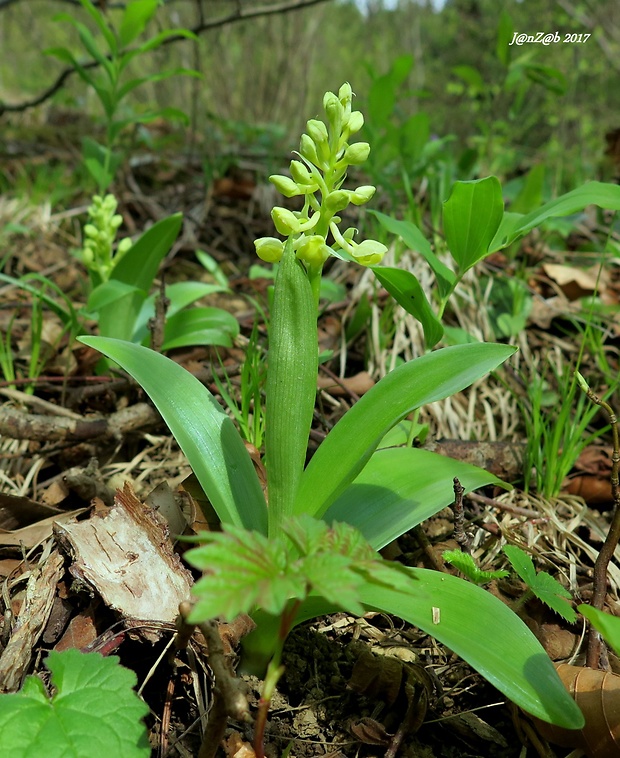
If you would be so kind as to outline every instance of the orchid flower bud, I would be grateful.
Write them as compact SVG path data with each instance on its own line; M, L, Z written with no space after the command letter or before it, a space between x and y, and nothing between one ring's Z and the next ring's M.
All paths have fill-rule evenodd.
M387 250L386 246L374 240L365 240L359 244L353 243L353 249L351 253L358 263L365 265L373 265L381 262Z
M290 164L290 170L292 178L298 185L313 186L318 186L315 179L307 168L301 161L293 160Z
M270 237L264 237L255 240L254 243L258 257L267 262L273 263L281 260L283 253L284 245L282 241L276 238Z
M327 128L324 122L316 119L312 119L307 122L307 133L315 143L317 146L323 143L328 143L328 135Z
M347 124L347 128L350 134L354 134L361 130L364 123L364 119L363 114L359 111L353 111L350 116Z
M274 224L278 232L284 236L288 236L300 232L300 222L296 215L290 210L277 206L272 209L271 214Z
M320 167L321 163L318 156L316 146L314 142L310 136L306 134L302 134L300 142L300 148L299 153L308 161L318 167Z
M370 152L370 145L365 142L358 142L348 147L345 152L343 159L348 165L362 165L367 159Z
M290 178L283 175L276 175L278 174L269 176L269 180L281 194L288 198L303 194L303 192L299 187L297 183Z
M351 192L346 190L337 190L332 192L325 198L324 203L325 208L331 213L336 213L344 209L349 205L351 198Z
M374 195L376 191L375 187L371 185L365 185L357 188L351 195L351 201L354 205L359 206L364 204L370 201Z
M325 94L323 104L333 134L340 135L342 130L344 111L343 106L339 99L334 93L329 92Z

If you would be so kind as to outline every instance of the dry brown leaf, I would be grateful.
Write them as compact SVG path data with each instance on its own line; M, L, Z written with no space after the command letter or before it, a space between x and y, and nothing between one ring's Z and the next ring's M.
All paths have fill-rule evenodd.
M593 293L597 286L597 278L598 280L598 292L602 291L606 287L608 276L604 271L599 274L600 268L598 265L593 266L588 269L584 269L557 264L546 263L542 266L547 276L559 286L568 299L572 301Z
M549 742L565 747L583 749L589 758L617 758L620 754L620 675L582 667L571 666L567 664L556 664L556 668L562 681L581 709L586 720L584 728L580 731L563 729L535 719L539 734Z

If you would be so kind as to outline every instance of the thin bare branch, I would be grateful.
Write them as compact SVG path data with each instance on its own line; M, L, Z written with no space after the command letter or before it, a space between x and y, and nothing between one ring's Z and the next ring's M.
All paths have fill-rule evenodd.
M244 9L238 4L234 12L216 19L202 22L190 29L197 36L206 31L241 21L306 9L330 1L328 0L304 0L300 2L285 2L248 9ZM12 112L23 112L38 106L47 100L63 87L67 79L75 72L75 68L69 67L62 71L54 83L34 98L15 104L0 102L0 116ZM186 40L185 36L175 35L168 38L163 42L162 46ZM100 64L92 60L82 64L84 69L96 68ZM0 0L0 3L15 2L18 0Z

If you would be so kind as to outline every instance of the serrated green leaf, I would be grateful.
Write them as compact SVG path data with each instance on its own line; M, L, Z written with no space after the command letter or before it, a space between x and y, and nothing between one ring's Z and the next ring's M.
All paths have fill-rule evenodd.
M517 546L507 545L503 549L511 564L516 572L529 588L539 599L572 624L576 619L576 614L565 598L572 598L570 592L548 573L543 571L537 573L532 560L529 555Z
M51 699L47 697L43 684L36 676L28 677L21 692L0 696L0 754L17 758L35 758L42 755L48 758L90 758L107 755L128 758L147 758L150 754L147 732L141 720L148 712L148 706L131 690L137 681L134 673L118 665L118 657L112 656L105 658L98 653L84 654L73 649L62 652L51 652L45 663L52 673L51 682L56 690Z
M475 562L472 556L459 550L444 551L442 555L444 560L448 562L460 571L471 581L477 584L483 584L495 579L503 578L508 576L509 572L505 570L499 570L485 571L480 569Z
M538 598L570 623L574 623L577 619L577 615L570 604L566 599L572 597L570 592L559 583L556 579L546 572L539 572L534 583L530 588Z
M514 570L529 588L536 580L536 571L531 557L519 547L512 545L506 545L503 549L511 564Z
M285 542L282 537L268 538L259 533L227 526L224 532L204 535L209 541L206 545L188 551L184 556L195 567L207 572L194 586L193 592L197 600L190 615L190 621L201 621L219 616L231 621L240 613L249 613L260 607L270 614L281 614L289 599L295 597L304 599L307 594L305 576L291 569Z

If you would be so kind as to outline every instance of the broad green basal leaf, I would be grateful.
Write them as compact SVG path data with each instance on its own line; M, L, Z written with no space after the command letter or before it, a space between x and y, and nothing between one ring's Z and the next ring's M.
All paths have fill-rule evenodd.
M367 586L362 599L369 608L397 615L440 641L466 661L507 697L526 711L542 719L570 729L580 729L584 723L583 715L559 678L550 659L536 638L519 617L497 598L475 585L449 574L422 569L410 569L411 581L402 580L400 591L386 587Z
M498 599L478 586L449 574L422 569L405 569L401 577L391 577L395 588L368 583L359 593L362 601L369 611L381 611L402 618L441 642L468 663L508 698L524 710L542 719L567 728L580 729L584 722L583 716L559 678L551 661L538 641L519 617ZM279 619L259 612L254 617L259 627L244 640L244 666L257 673L269 658L277 632ZM302 604L296 623L333 612L340 609L318 597L310 597Z
M495 368L516 351L514 347L488 343L477 343L440 349L401 365L381 380L354 405L331 430L311 460L302 476L295 504L295 512L321 516L362 470L384 435L400 420L420 406L445 398L463 389Z
M267 522L266 504L259 481L248 453L236 428L209 391L190 373L168 358L145 347L118 340L101 337L82 337L79 341L98 350L117 363L139 383L155 404L187 458L205 493L222 521L262 532L266 532Z
M492 176L480 180L454 183L449 199L444 203L443 216L443 224L447 245L458 266L461 275L488 254L490 245L502 220L504 207L501 185L496 177Z
M373 547L378 550L399 536L447 506L454 501L453 478L457 477L466 492L490 484L506 486L499 479L483 469L426 450L415 448L390 448L376 451L366 466L355 480L326 511L323 518L329 523L333 521L343 521L357 527Z

